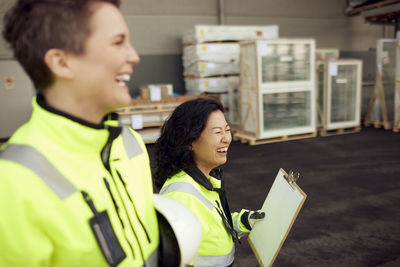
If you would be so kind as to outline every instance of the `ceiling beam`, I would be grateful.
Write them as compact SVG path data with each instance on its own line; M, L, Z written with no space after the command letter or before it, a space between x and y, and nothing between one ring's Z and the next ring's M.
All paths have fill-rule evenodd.
M346 10L345 14L349 16L357 15L364 11L372 9L380 8L385 6L392 5L396 3L400 3L400 0L383 0L385 1L380 1L372 4L361 6L359 7Z

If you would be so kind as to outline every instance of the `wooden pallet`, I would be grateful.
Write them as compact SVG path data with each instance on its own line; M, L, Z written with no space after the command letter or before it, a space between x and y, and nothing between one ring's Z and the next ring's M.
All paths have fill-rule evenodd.
M315 137L317 136L317 132L306 133L300 134L286 135L275 137L266 138L258 139L254 137L244 134L238 132L234 134L234 140L239 141L243 143L247 143L250 145L256 145L263 144L280 142L310 138Z
M222 74L208 75L204 76L196 75L187 75L183 77L186 79L204 79L221 78L227 78L232 76L237 77L238 75L237 73L233 73L231 74Z
M387 130L391 130L393 126L391 122L388 121L387 109L386 107L385 96L382 78L382 71L378 71L374 87L374 89L371 94L370 100L367 111L364 121L364 126L373 126L376 128L380 128L382 127ZM376 108L380 108L380 117L379 121L373 120L371 119L372 111ZM379 106L375 106L375 102L379 99Z
M361 131L361 127L359 126L355 126L357 127L353 127L334 129L330 130L324 129L320 129L318 130L319 134L319 136L328 136L345 134L356 133Z
M205 44L203 45L212 44L217 44L215 43L219 44L226 43L230 44L228 43L237 44L241 42L237 40L215 40L213 41L207 41L192 43L187 43L183 44L183 48L184 47L195 45L200 45Z
M152 144L156 142L160 135L160 128L158 127L153 127L149 128L145 128L140 130L136 130L142 137L143 140L145 144Z
M160 101L153 101L142 99L132 99L130 105L119 109L116 112L120 114L120 115L125 114L146 113L147 112L151 113L155 111L163 111L170 112L174 110L177 106L186 101L198 98L198 96L180 96L176 97L168 97L167 99Z
M371 127L373 126L375 128L384 128L386 130L391 130L392 128L392 124L390 122L374 121L364 121L364 126Z
M400 119L398 119L394 124L393 128L393 132L399 132L400 124Z

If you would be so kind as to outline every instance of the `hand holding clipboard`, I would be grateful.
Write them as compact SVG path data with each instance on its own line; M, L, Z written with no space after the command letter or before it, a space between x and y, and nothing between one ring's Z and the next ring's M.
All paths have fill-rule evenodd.
M261 266L271 266L279 252L306 198L306 195L296 183L299 175L292 172L288 174L282 169L280 169L261 209L266 213L266 218L263 220L255 224L249 235L248 241Z

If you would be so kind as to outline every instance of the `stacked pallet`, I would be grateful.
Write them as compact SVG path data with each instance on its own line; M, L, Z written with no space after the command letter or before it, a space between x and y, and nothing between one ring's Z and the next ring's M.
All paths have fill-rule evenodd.
M239 72L239 51L240 47L238 43L231 43L228 42L224 43L209 43L190 45L183 47L183 58L182 58L184 69L184 77L202 77L226 75L237 75Z
M241 43L240 55L240 85L239 89L240 117L240 126L235 134L235 138L253 145L281 141L291 140L316 136L315 113L315 39L274 39L272 40L260 40Z
M239 42L245 40L252 40L262 38L278 38L278 26L274 25L268 26L249 26L205 25L195 25L194 28L186 32L183 36L183 57L184 77L187 94L191 95L210 94L220 94L225 107L227 107L227 116L231 124L238 124L238 106L237 95L239 84L239 64L240 46Z
M379 39L377 43L377 71L374 89L370 97L370 101L364 123L367 127L372 125L378 128L383 126L386 130L391 129L398 133L400 125L400 47L399 40L393 39Z
M185 96L171 97L169 96L157 101L153 101L150 99L132 99L131 104L128 106L118 110L120 124L130 126L140 134L146 144L153 143L157 140L160 135L160 130L165 121L167 120L177 106L186 101L196 98L197 97Z

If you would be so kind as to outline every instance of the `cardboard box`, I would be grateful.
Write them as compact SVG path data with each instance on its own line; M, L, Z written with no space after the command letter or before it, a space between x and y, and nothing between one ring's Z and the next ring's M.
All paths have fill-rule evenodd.
M145 85L140 87L140 97L147 100L154 101L159 101L167 99L170 94L171 96L173 92L173 88L172 84L148 84L150 85Z

